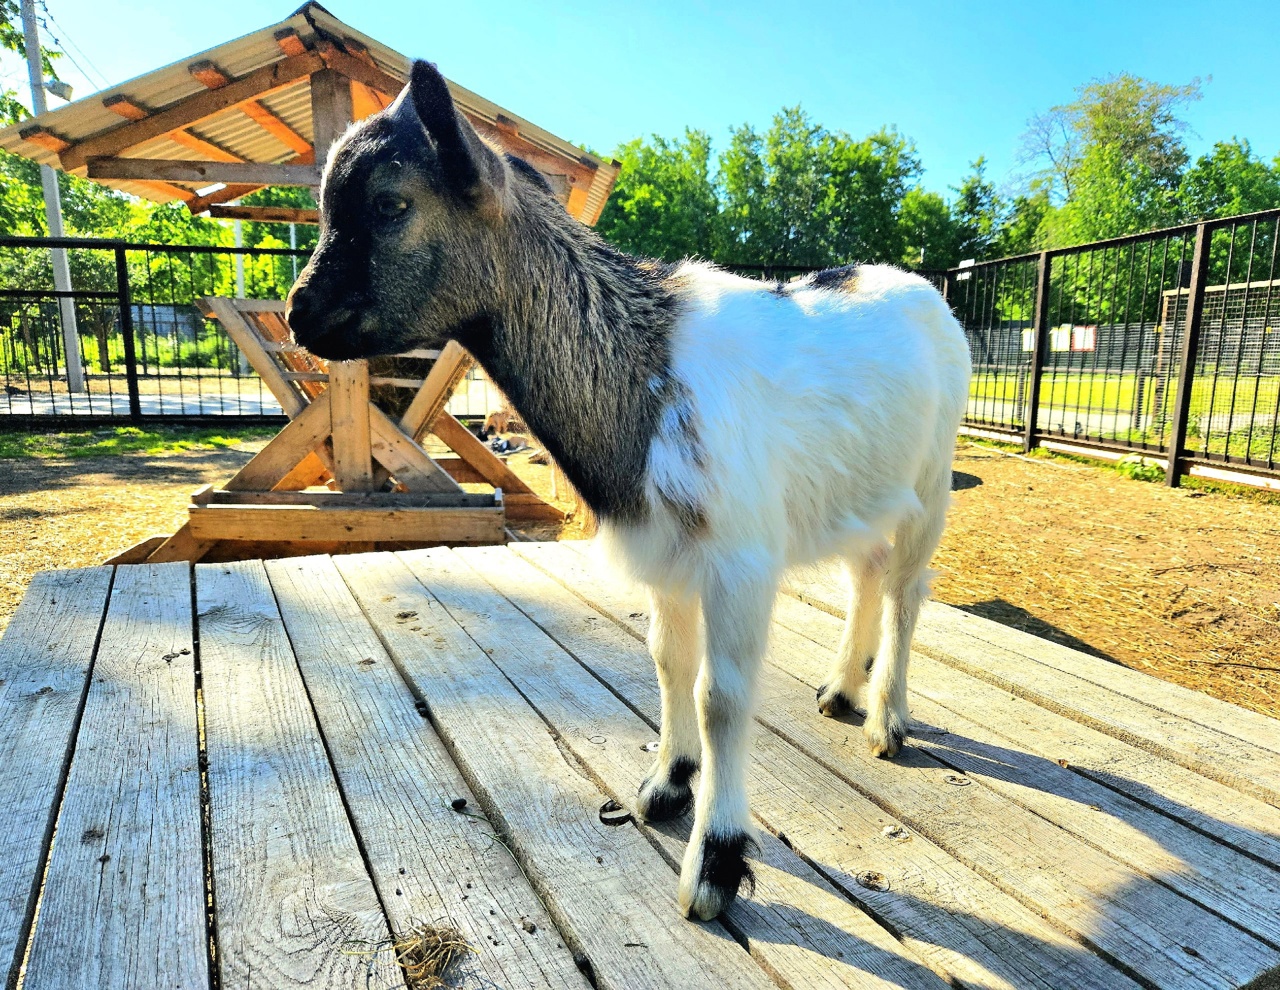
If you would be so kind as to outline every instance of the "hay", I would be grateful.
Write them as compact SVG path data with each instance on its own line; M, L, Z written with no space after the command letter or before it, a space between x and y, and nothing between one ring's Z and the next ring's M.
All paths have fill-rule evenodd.
M409 990L433 990L448 986L446 978L453 963L467 953L479 953L456 928L415 922L411 928L397 935L392 945L397 961L404 971Z

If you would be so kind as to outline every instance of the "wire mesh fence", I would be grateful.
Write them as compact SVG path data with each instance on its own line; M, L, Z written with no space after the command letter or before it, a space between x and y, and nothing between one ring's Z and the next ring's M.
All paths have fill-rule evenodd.
M0 381L4 388L0 414L24 417L87 417L99 420L178 417L230 416L251 419L282 416L282 410L220 324L205 313L200 301L209 295L282 300L308 257L305 252L275 249L140 245L80 240L0 239ZM52 288L51 247L66 249L74 290L62 294Z
M1028 447L1044 439L1164 457L1173 484L1187 463L1217 461L1255 472L1279 473L1277 424L1280 406L1280 272L1277 268L1280 209L953 269L943 277L943 289L968 338L974 369L966 425L1019 436Z

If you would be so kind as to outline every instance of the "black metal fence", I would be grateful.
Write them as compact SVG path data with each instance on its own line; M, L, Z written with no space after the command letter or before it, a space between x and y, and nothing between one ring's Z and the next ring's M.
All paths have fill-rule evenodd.
M942 289L968 336L974 368L966 426L1032 446L1053 441L1115 453L1144 453L1164 459L1170 485L1193 464L1229 466L1235 472L1280 475L1280 283L1277 249L1280 242L1280 209L951 269L943 274Z
M187 422L283 422L282 410L219 323L204 314L199 300L213 295L282 300L307 260L307 252L285 249L147 245L103 240L0 238L0 415L12 424L142 422L175 418ZM74 288L64 293L53 288L50 248L66 249Z

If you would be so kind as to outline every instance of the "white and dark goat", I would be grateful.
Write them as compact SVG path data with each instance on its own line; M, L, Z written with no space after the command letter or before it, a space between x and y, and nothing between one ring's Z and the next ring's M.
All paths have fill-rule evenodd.
M650 644L661 688L663 717L657 762L638 794L637 812L651 822L684 814L694 799L690 778L700 769L693 828L682 870L678 900L685 914L711 919L729 905L749 872L744 855L751 833L746 781L754 684L765 648L773 602L785 568L833 557L844 560L852 580L848 624L818 706L823 715L841 715L865 692L865 734L874 755L890 757L900 751L908 725L906 682L908 651L949 498L953 442L967 396L970 359L963 334L941 297L921 278L889 267L839 268L784 285L743 279L701 263L663 264L624 256L565 213L537 172L519 159L494 153L456 110L443 79L431 64L417 62L409 86L390 108L350 129L330 153L321 190L321 233L317 250L291 295L288 320L298 341L324 358L351 359L461 341L500 387L598 516L601 541L628 574L648 588L652 602Z

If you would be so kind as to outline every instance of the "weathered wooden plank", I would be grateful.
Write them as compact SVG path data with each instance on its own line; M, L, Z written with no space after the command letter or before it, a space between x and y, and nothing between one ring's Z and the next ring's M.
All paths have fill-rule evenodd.
M207 311L214 315L245 356L291 420L296 419L308 404L293 385L284 379L274 356L266 350L260 337L250 324L246 316L239 311L232 300L224 297L211 296L201 299Z
M363 956L350 951L353 946L385 944L390 932L351 828L262 562L198 565L195 578L203 692L218 967L223 987L258 984L275 988L358 987L399 982L398 968L389 953Z
M1226 733L1280 755L1280 721L1117 663L1105 661L1030 634L939 603L929 602L923 608L922 619L930 628L937 627L939 632L960 634L1000 646L1056 670L1071 674L1133 700L1206 726L1213 733Z
M917 694L961 715L982 714L982 723L1022 749L1070 769L1273 867L1280 868L1280 810L1262 801L1018 697L918 653L912 659L911 688ZM775 607L775 622L828 648L839 639L842 621L788 596L780 596Z
M560 741L595 775L621 804L630 804L654 757L646 748L656 731L534 624L527 609L571 619L587 608L540 572L501 547L416 556L411 569L560 736ZM752 858L757 884L751 898L739 898L723 920L766 969L790 985L815 990L820 987L943 987L932 971L867 914L857 909L815 870L770 833L760 833L760 852ZM689 818L647 831L674 867L669 882L675 884L691 822ZM494 589L510 600L495 600Z
M565 757L540 717L404 565L394 566L379 556L352 556L335 562L406 677L425 698L434 724L558 924L588 958L598 986L622 988L686 986L764 987L773 985L718 923L692 924L680 920L669 866L638 830L629 826L609 828L598 821L598 810L607 796ZM422 550L402 555L409 562Z
M0 804L6 825L0 831L0 985L8 987L16 981L40 885L43 863L48 849L99 629L106 606L113 571L110 566L41 572L35 576L0 642Z
M312 505L320 507L408 508L415 507L491 507L496 503L492 493L467 493L360 492L306 491L235 492L214 489L210 493L209 502L216 504L259 505Z
M410 491L425 492L460 492L460 486L450 477L394 422L377 406L369 406L373 456Z
M448 341L431 368L423 385L400 420L400 427L410 437L416 439L429 429L444 408L457 385L465 376L474 363L472 357L455 341Z
M145 562L153 564L177 562L193 562L202 558L206 552L212 548L214 541L197 539L192 532L189 523L183 523L175 532L151 551Z
M532 489L468 429L451 414L442 410L435 418L430 430L452 449L490 484L510 493L532 494Z
M1220 741L1225 734L1247 743L1249 748L1240 752L1273 769L1265 786L1273 791L1280 783L1280 761L1273 755L1257 753L1257 748L1280 755L1280 721L1129 668L1097 658L940 603L926 602L921 615L919 642L926 645L943 639L974 642L1000 649L1002 656L1017 655L1017 665L1039 676L1045 667L1064 676L1062 697L1072 697L1076 679L1142 705L1141 709L1124 708L1131 713L1154 708L1187 721L1176 736ZM825 575L809 575L793 579L788 590L799 599L841 618L848 598L837 581ZM1136 722L1124 731L1142 731L1149 719L1135 714ZM1090 690L1090 697L1107 698L1105 694ZM1165 732L1156 728L1153 738L1160 739ZM997 675L987 679L999 684Z
M862 737L844 721L822 718L812 710L812 688L786 672L815 662L812 643L776 625L760 682L760 720L873 800L1021 901L1143 977L1162 987L1238 985L1280 963L1278 951L1008 800L950 768L916 747L891 762L871 758Z
M330 385L327 393L330 398L331 431L334 451L335 477L339 489L343 491L369 491L372 487L372 457L370 446L369 365L364 361L333 361L329 367Z
M314 453L329 435L331 421L328 395L322 394L298 412L264 448L253 456L224 486L225 490L239 491L250 490L271 490Z
M957 713L919 694L921 684L973 679L925 656L913 658L913 718L926 729L916 734L916 745L937 759L964 772L1050 822L1222 916L1273 945L1280 945L1280 872L1263 865L1216 841L1216 830L1204 835L1006 738L988 709L980 704ZM789 629L809 623L812 641L837 642L842 622L784 595L777 604L778 621ZM796 650L788 659L790 672L816 689L824 681L830 647Z
M95 990L102 987L163 987L203 990L209 982L201 828L200 787L189 566L176 563L117 567L59 819L24 984L28 990Z
M155 180L167 182L185 182L210 185L216 182L292 186L315 186L319 184L319 169L314 165L273 164L257 162L124 158L91 158L87 163L88 178L127 180Z
M406 930L415 919L455 925L480 953L464 961L465 985L585 990L588 985L527 880L485 820L468 816L479 813L479 804L343 582L329 558L312 557L268 562L267 569L335 770L381 897L395 930ZM452 811L451 801L467 800L467 815ZM398 573L404 570L389 554L370 558L388 562Z
M761 731L753 743L751 791L753 813L849 895L879 917L935 969L968 986L1056 990L1064 986L1102 990L1136 986L1121 973L936 845L777 735ZM531 606L527 612L577 657L654 724L660 719L659 695L643 639L648 617L633 595L597 575L584 558L564 544L519 543L507 547L514 556L530 560L582 600L591 611L578 615L574 624L558 623L555 615Z
M378 541L489 543L502 542L503 512L500 506L489 508L367 508L321 507L310 505L237 505L211 504L204 506L191 505L188 524L194 537L201 540Z
M1021 697L1160 756L1280 807L1280 756L1257 745L1213 730L1125 697L1077 677L1028 660L1000 646L925 626L918 630L913 645L919 651Z

